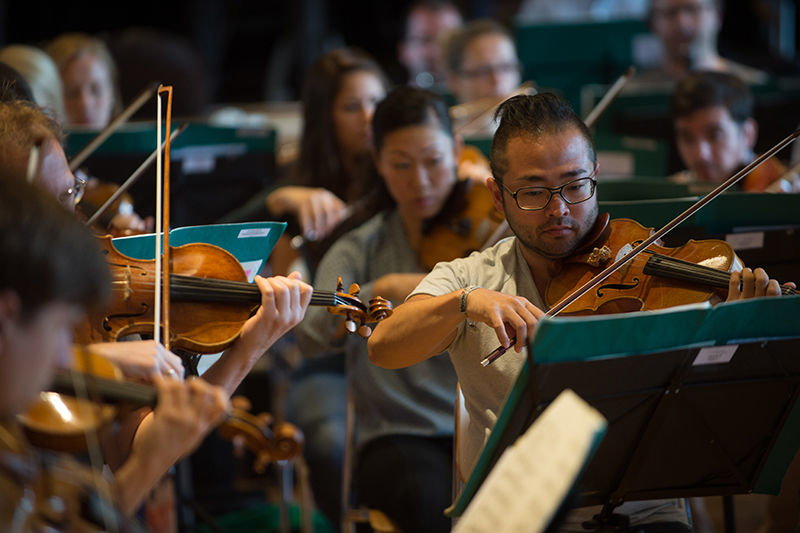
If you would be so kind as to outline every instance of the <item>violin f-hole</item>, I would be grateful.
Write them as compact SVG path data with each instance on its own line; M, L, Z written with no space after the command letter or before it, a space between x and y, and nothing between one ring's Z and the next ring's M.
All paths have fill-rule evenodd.
M606 289L611 290L628 290L636 288L640 282L639 278L634 278L632 283L627 284L623 283L605 284L597 288L596 293L599 298L605 297L602 291Z
M122 313L112 314L104 317L102 321L102 327L105 331L110 332L113 330L112 326L110 325L110 321L119 318L123 319L128 318L132 318L144 316L149 310L149 306L145 303L140 303L141 311L137 313Z

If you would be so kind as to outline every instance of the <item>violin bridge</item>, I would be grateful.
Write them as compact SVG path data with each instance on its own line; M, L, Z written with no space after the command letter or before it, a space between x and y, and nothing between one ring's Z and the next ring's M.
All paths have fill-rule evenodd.
M123 267L123 279L113 281L112 284L116 285L121 287L124 292L123 300L128 300L132 297L131 278L132 278L131 273L129 266Z

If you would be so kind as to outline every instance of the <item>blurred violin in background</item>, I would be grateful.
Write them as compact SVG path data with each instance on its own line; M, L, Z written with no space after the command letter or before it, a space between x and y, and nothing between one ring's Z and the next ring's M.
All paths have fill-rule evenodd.
M151 216L144 220L135 212L132 198L128 192L122 192L92 225L97 234L108 234L114 237L128 236L151 232L153 231L153 220ZM119 186L114 183L102 181L95 178L89 178L85 183L82 196L76 206L76 210L87 220L100 209L118 190Z

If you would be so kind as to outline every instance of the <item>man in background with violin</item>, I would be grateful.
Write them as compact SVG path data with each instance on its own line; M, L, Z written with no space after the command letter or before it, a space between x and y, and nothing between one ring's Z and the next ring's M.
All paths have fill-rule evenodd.
M671 181L714 187L732 175L738 170L755 159L754 148L759 127L753 117L753 96L747 85L733 74L710 71L698 71L685 78L676 86L671 103L677 146L682 160L687 169L670 177ZM791 172L776 157L769 159L744 179L741 188L744 192L800 192L800 176Z
M462 456L466 458L465 473L471 471L526 357L527 345L548 305L543 297L550 282L557 282L565 258L592 246L603 232L607 217L599 216L596 189L597 162L590 132L569 106L551 93L516 97L505 101L498 111L500 123L492 145L491 162L493 177L487 180L496 208L503 212L515 236L468 258L438 264L385 323L378 325L368 343L370 359L385 368L400 368L413 365L445 350L449 352L463 392L469 419ZM624 503L616 512L629 515L635 531L690 531L689 521L682 499ZM780 286L761 269L732 273L728 299L780 294ZM581 522L590 518L600 508L575 510L567 519L566 530L582 531ZM480 359L497 347L498 340L503 347L516 347L490 366L481 366Z

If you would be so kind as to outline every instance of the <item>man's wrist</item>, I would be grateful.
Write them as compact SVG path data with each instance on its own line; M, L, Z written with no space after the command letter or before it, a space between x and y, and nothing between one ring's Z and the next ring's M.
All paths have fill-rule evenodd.
M479 288L481 288L477 286L469 286L461 290L459 297L459 308L461 313L466 314L467 310L467 299L470 293Z

